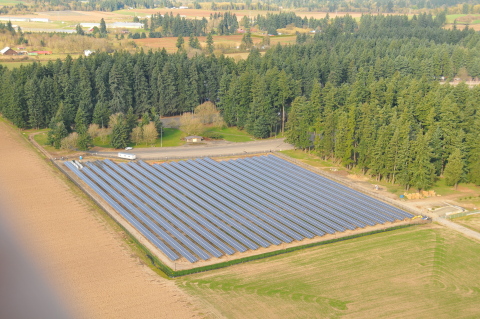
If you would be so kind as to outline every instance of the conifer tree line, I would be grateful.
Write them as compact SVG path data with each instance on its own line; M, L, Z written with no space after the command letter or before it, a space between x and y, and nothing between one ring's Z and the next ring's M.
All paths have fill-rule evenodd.
M84 137L84 146L90 143L85 133L89 125L108 126L112 114L123 114L120 118L131 132L139 118L158 122L158 116L175 115L190 111L205 101L213 101L221 111L226 124L245 129L258 138L273 136L284 128L283 117L288 119L285 128L289 141L301 148L313 147L323 157L336 160L348 167L356 166L378 178L421 189L430 187L437 176L445 175L452 184L467 180L480 184L479 101L480 89L439 84L441 78L452 79L460 74L480 77L480 35L472 30L446 30L441 28L442 16L421 15L409 20L406 16L370 16L366 15L358 23L349 17L321 20L321 30L300 45L275 46L263 55L253 48L247 60L237 62L224 56L204 55L188 58L184 51L169 55L164 51L132 54L121 52L40 64L36 63L11 70L0 68L0 112L20 128L52 128L53 135L63 136L73 131Z
M197 20L187 19L177 14L175 17L171 11L170 14L160 15L162 14L153 14L149 20L143 21L148 25L148 29L152 32L158 32L157 29L161 28L162 31L160 32L161 36L171 36L175 37L182 36L189 36L193 34L195 36L205 36L207 32L206 29L208 21L204 18ZM155 37L161 37L154 33Z
M341 1L319 0L279 0L257 1L246 0L233 2L215 1L205 4L204 2L194 1L189 3L190 8L218 10L248 10L281 11L285 9L301 9L311 11L379 13L389 13L396 12L403 13L410 12L412 8L432 11L436 14L444 10L451 10L450 14L463 13L479 13L478 0L472 0L467 3L463 0L379 0L374 2L361 0ZM0 9L0 13L6 14L45 11L60 11L64 10L85 11L105 11L109 12L129 8L169 8L178 7L187 3L168 0L146 0L142 1L126 0L94 0L86 1L64 0L45 0L41 1L31 0L27 6L22 3L18 3L13 6L4 6Z

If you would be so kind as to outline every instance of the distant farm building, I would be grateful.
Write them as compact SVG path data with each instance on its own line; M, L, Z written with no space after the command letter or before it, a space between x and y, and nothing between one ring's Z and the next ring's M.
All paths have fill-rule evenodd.
M140 29L144 27L144 23L124 22L114 22L116 23L106 24L107 29L108 28L113 28L117 29L119 28L136 29ZM80 23L80 26L84 28L88 28L94 30L91 28L96 27L100 28L100 23Z
M127 22L117 22L107 25L108 27L113 28L119 28L136 29L140 29L144 27L144 25L143 23Z
M13 17L7 17L3 16L5 17L0 17L0 21L4 21L19 22L43 22L47 23L51 21L50 20L45 18L31 18Z
M202 136L188 136L186 137L185 138L186 142L191 143L195 143L200 142L204 139L203 138Z
M32 51L28 53L30 54L28 55L33 55L31 54L35 55L36 52L36 55L51 55L52 53L52 51Z
M94 53L95 53L95 51L89 50L84 50L84 54L85 56L89 56Z
M17 55L17 52L9 47L6 47L0 51L0 54L3 55Z

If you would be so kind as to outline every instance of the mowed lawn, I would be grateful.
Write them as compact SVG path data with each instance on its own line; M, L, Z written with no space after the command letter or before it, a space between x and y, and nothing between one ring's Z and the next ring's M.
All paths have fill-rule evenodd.
M245 131L239 129L235 127L227 127L222 129L218 128L212 128L207 130L207 132L212 132L220 134L222 138L223 139L230 142L247 142L252 141L255 139Z
M227 318L389 318L393 317L412 318L452 318L467 317L472 318L480 316L480 244L450 230L434 224L411 227L345 241L212 271L187 276L176 279L178 284L212 309L212 316L223 316Z

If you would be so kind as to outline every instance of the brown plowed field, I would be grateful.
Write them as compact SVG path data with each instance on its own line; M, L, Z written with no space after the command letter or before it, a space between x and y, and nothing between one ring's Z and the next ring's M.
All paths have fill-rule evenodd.
M93 318L191 318L199 317L200 310L193 299L176 286L175 281L164 279L157 275L147 267L133 254L121 237L93 206L76 190L25 141L18 132L0 119L0 180L3 187L0 192L8 198L13 208L7 216L16 227L15 231L37 265L47 273L49 280L67 301L78 317Z

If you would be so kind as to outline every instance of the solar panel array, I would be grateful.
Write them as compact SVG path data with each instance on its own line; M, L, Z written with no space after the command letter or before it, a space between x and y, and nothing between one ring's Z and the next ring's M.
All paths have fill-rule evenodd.
M172 261L184 258L192 263L198 261L270 246L364 227L413 217L411 214L276 157L270 155L217 162L208 158L152 165L141 161L117 164L109 160L88 162L80 169L73 162L65 162L66 166L89 186Z

